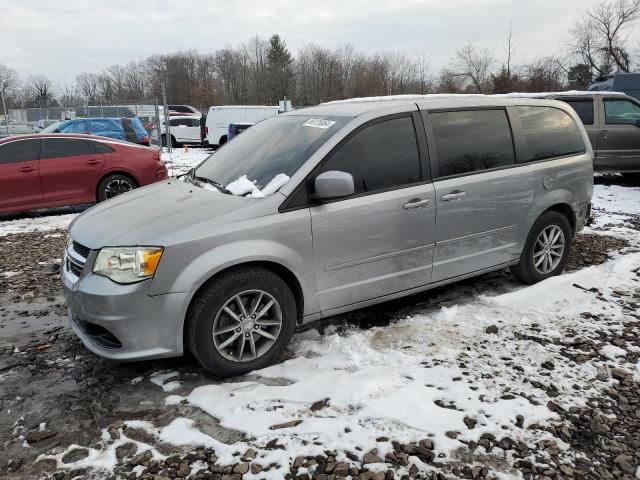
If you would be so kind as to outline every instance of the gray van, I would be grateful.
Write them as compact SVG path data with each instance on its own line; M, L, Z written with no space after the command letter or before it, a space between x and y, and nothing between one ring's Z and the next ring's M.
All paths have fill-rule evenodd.
M606 172L635 173L640 172L640 101L634 98L619 92L557 92L546 94L540 94L537 98L555 99L565 102L575 109L586 129L595 154L594 171Z
M445 97L333 103L275 116L256 124L183 177L136 190L90 208L72 222L61 272L72 327L88 349L109 359L126 360L179 356L188 348L203 366L218 375L236 375L267 366L280 356L296 329L305 323L507 267L524 283L537 282L562 273L573 237L589 217L593 183L593 155L588 137L574 110L562 102L519 98Z

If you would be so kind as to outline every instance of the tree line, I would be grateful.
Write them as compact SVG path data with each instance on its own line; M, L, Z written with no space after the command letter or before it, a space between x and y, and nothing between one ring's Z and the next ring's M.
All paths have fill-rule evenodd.
M117 105L152 100L160 97L161 85L165 84L169 102L204 107L223 104L274 104L285 96L297 106L313 105L326 101L355 97L404 94L447 93L496 93L585 89L595 80L617 71L628 72L640 67L640 53L630 43L629 34L640 13L640 0L607 0L586 11L570 27L572 42L562 52L520 63L517 56L517 37L509 26L503 49L498 53L469 43L460 47L445 67L436 72L432 70L428 53L405 54L393 52L366 54L349 45L331 49L310 42L294 54L278 34L266 39L255 36L236 47L223 48L210 53L201 53L195 50L153 56L123 65L114 65L101 72L85 72L77 76L74 81L54 82L44 75L34 75L22 80L10 66L0 64L0 93L4 95L8 108L48 106Z

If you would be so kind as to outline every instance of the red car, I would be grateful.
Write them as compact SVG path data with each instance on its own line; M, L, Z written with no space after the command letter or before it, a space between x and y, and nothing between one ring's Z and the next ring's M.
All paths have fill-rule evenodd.
M146 147L102 137L77 134L38 134L0 138L0 213L19 212L43 208L99 202L128 191L168 178L167 171L157 150Z

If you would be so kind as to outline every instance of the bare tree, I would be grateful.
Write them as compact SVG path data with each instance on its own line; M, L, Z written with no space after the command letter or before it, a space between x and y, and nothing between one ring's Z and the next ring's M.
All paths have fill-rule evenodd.
M640 14L640 0L609 0L598 4L593 8L587 11L583 17L574 24L571 30L574 37L573 52L581 57L582 61L587 64L600 76L610 73L613 68L627 73L631 67L631 55L628 45L628 33Z
M0 64L0 93L4 96L16 89L18 85L18 76L17 72L13 69L3 64Z
M81 99L78 93L76 82L65 80L57 83L56 88L58 95L58 99L61 106L65 108L74 107L81 105Z
M478 93L484 93L489 87L489 78L494 61L494 57L488 49L478 49L470 43L456 50L457 68L458 70L457 75L467 78L470 82L473 89Z
M54 103L53 88L53 82L47 77L43 75L32 75L27 80L27 86L31 93L31 103L36 106L47 106Z
M508 76L511 77L512 71L512 61L515 54L516 50L513 40L512 27L512 23L510 23L509 28L507 39L505 47L506 59L506 71Z
M76 83L78 92L85 102L90 105L95 105L100 103L102 99L100 92L100 75L95 73L86 72L76 76Z

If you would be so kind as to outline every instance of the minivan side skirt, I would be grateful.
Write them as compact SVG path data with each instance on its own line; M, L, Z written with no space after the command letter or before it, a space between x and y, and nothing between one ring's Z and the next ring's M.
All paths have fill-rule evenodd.
M442 286L487 273L503 269L516 264L519 262L519 258L512 261L490 267L458 276L435 282L407 290L398 291L394 293L347 305L317 313L305 316L302 321L303 325L313 321L374 305L410 295L433 289Z

